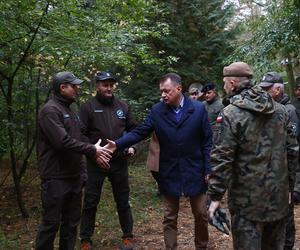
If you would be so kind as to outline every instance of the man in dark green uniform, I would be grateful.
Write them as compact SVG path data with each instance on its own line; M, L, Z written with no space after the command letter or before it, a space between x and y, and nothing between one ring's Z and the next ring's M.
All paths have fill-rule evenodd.
M215 140L217 131L216 130L216 120L219 114L224 107L220 98L217 91L216 86L212 83L209 83L205 84L202 90L203 95L205 100L203 103L208 113L208 117L213 133L213 143Z
M230 96L230 104L224 108L217 120L218 134L211 156L212 171L209 181L209 188L208 193L212 201L209 208L209 217L212 218L216 210L220 205L220 201L228 188L228 203L231 216L232 225L233 245L235 250L275 250L283 249L285 236L286 217L288 214L290 194L294 186L295 172L298 162L298 145L295 135L290 127L288 114L284 106L275 102L269 94L258 86L252 86L251 81L253 74L248 64L241 62L237 62L223 68L224 91Z

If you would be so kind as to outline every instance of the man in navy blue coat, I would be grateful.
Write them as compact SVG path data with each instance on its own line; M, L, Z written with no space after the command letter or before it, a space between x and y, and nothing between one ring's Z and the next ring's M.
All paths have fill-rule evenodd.
M197 250L207 248L208 238L208 232L206 202L207 181L211 170L209 161L212 142L212 132L209 123L207 113L203 104L185 97L182 93L182 88L181 77L174 73L169 73L160 78L160 88L162 101L154 105L146 119L141 125L114 142L108 140L106 147L112 150L120 149L124 149L146 138L155 130L160 145L159 172L159 180L161 191L164 197L164 217L163 226L166 249L174 250L177 249L177 222L179 206L179 200L181 196L189 197L191 206L195 221L195 245Z

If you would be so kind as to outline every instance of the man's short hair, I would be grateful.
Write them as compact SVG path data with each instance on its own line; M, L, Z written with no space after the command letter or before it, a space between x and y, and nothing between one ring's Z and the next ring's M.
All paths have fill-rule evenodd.
M169 79L174 83L178 83L176 84L182 85L182 81L180 76L178 74L174 73L168 73L166 74L161 77L159 82L162 83L166 81L168 79Z

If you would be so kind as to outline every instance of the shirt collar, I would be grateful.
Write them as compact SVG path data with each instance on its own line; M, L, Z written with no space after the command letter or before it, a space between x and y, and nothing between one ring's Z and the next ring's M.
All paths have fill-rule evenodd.
M176 113L180 112L183 107L184 103L184 95L181 95L181 98L179 106L177 108L171 107L174 112Z

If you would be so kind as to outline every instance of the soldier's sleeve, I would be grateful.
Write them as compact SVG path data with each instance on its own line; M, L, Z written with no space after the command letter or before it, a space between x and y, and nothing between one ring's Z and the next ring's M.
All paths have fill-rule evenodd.
M219 126L219 135L216 140L211 155L211 166L212 172L209 179L208 194L212 200L221 200L225 192L232 177L232 164L234 160L235 152L237 144L237 140L233 128L230 117L226 117L222 111L217 118L217 126Z
M289 175L289 187L291 192L292 192L294 188L295 182L296 171L298 167L299 147L297 140L297 129L294 124L294 123L289 121L288 125L287 126L287 146L286 144L287 152L288 167Z

